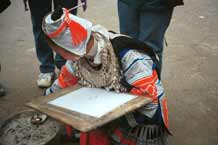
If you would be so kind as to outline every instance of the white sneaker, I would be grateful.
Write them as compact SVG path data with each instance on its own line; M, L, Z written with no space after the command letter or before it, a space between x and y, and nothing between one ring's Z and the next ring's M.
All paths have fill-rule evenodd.
M40 73L38 77L37 83L38 87L45 88L51 86L52 82L52 81L54 78L54 73L52 72L50 73Z

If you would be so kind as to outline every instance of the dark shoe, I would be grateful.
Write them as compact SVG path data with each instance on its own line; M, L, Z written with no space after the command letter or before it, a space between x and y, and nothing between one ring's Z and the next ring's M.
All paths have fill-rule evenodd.
M5 96L6 93L4 88L0 83L0 97Z
M74 129L72 129L70 137L69 135L68 137L67 132L65 127L63 127L61 132L60 137L61 142L68 143L69 142L73 142L74 143L79 142L80 136L80 132L78 130Z

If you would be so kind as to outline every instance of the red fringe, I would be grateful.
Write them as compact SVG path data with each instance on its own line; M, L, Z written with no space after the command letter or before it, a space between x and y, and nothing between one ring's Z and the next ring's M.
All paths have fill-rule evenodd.
M87 32L85 28L83 26L76 22L71 19L70 19L69 15L69 11L67 10L65 10L66 14L65 21L67 23L70 30L72 39L72 43L74 46L78 45L87 38Z

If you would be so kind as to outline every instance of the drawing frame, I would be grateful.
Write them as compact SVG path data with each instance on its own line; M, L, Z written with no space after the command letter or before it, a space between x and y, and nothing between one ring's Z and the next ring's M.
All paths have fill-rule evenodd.
M66 109L49 104L48 103L48 102L53 100L66 94L79 89L83 86L76 85L76 86L71 87L63 90L59 92L51 94L47 96L41 96L34 99L30 102L25 105L40 112L44 113L53 118L65 124L69 125L78 130L83 132L87 132L102 126L122 116L151 102L151 99L144 97L137 97L123 104L104 115L98 118L77 112Z

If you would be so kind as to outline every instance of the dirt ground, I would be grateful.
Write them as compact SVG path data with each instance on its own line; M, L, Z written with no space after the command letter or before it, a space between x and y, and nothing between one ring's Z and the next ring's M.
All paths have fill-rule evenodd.
M172 20L170 27L167 32L166 37L168 44L164 51L164 62L162 76L163 83L165 88L165 92L168 98L168 103L170 116L170 128L174 135L170 139L170 145L218 145L218 64L217 66L218 58L218 8L218 0L185 0L185 6L176 8ZM7 95L0 99L0 122L10 115L26 108L24 106L25 103L43 94L43 89L37 89L36 82L39 71L39 66L37 58L36 58L29 12L24 12L22 1L12 0L12 5L4 12L0 16L0 61L2 65L2 70L0 74L0 82L6 87ZM95 24L101 24L109 29L119 31L116 1L108 0L97 1L91 0L88 3L88 10L84 13L80 10L78 15L87 18Z

